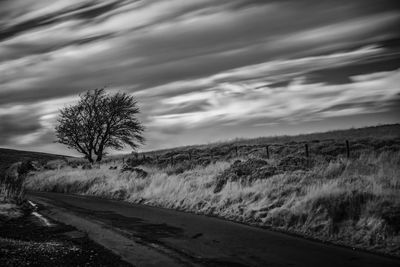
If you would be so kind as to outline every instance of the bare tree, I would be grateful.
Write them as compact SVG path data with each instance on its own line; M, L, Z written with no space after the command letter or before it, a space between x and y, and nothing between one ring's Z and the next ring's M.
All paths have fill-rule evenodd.
M76 105L68 106L61 110L56 129L57 142L67 145L70 148L74 149L83 154L92 164L94 155L96 155L96 161L100 162L105 154L106 148L111 148L119 150L128 145L135 149L144 142L143 132L144 128L137 117L140 112L134 97L125 93L107 94L104 89L97 89L88 91L80 96L80 100Z

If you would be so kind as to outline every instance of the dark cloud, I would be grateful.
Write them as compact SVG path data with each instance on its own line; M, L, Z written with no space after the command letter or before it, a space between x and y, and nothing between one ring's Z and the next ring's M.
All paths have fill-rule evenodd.
M19 136L31 133L40 130L42 126L36 117L31 115L28 113L21 113L17 114L0 115L0 145L8 145L11 139L18 139Z
M108 39L113 37L113 34L105 34L88 36L74 39L68 40L50 40L45 43L38 43L38 44L27 42L20 42L16 44L4 45L3 48L7 52L0 58L0 62L23 58L27 56L40 56L41 54L45 57L49 58L50 54L56 51L67 47L74 46L78 49L80 45L86 45L90 43L97 42Z
M53 13L43 15L29 19L7 26L0 27L0 41L7 39L27 31L31 31L37 28L43 27L63 22L64 21L76 19L86 20L90 20L107 13L111 11L124 3L126 1L113 1L105 4L100 4L93 2L78 4L67 7ZM0 5L1 8L1 2Z
M321 69L307 73L306 77L309 83L315 83L322 82L332 84L344 84L351 83L351 77L354 76L367 73L372 73L386 71L392 71L400 68L400 51L398 54L387 56L378 56L380 57L345 66L334 68L327 68Z

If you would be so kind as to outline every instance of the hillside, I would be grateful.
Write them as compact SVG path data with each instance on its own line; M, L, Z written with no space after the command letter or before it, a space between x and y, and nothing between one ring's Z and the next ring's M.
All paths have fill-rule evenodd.
M30 190L46 191L90 195L208 215L293 233L329 242L400 256L400 124L293 136L287 136L241 140L197 146L183 147L137 155L126 155L122 158L108 158L102 164L88 169L70 161L69 166L37 173L29 179L27 185Z
M266 149L268 145L268 153L271 157L278 156L284 156L295 153L304 153L304 145L308 143L310 155L336 156L346 154L346 140L349 140L351 153L357 155L360 151L365 150L373 151L388 146L400 146L400 124L393 124L389 125L384 125L314 133L289 136L288 135L255 138L249 139L237 139L229 141L206 144L178 147L135 154L118 155L106 157L105 162L110 161L134 158L138 159L142 162L157 164L170 163L171 161L194 160L199 161L225 159L245 155L261 156L258 154L266 154Z
M0 148L0 173L1 173L11 164L19 161L26 160L34 160L42 162L46 162L50 160L65 158L69 158L71 157L60 155L52 154L37 152L26 151L16 150L10 149Z
M400 138L400 124L387 124L389 125L369 126L371 127L354 128L312 133L295 135L286 135L272 136L253 138L239 138L229 141L225 141L208 144L202 144L190 146L179 147L155 151L152 152L187 150L193 148L203 149L213 147L232 145L255 145L278 144L293 142L311 142L316 140L320 141L331 140L342 140L346 139L350 140L371 138L378 139L385 139Z

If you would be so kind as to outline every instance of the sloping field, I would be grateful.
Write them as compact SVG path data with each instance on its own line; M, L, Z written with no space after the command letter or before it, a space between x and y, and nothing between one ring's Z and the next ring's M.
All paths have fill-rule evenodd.
M10 149L0 148L0 174L10 165L16 162L26 160L34 160L42 162L46 162L51 160L62 159L71 158L67 156L65 156L45 153L26 151L16 150Z
M84 170L76 166L40 172L29 179L28 188L36 190L92 195L210 215L294 233L318 239L346 245L400 256L400 139L398 124L383 130L378 127L374 128L375 134L370 133L371 128L367 128L368 134L353 134L351 129L348 135L342 134L340 138L320 139L309 138L288 140L280 143L268 143L268 150L265 143L252 145L240 145L240 142L209 145L202 148L193 147L136 156L116 162L112 160L96 168Z
M266 154L266 149L268 146L271 157L277 157L296 152L300 153L304 151L304 145L308 143L310 154L319 154L326 156L329 154L336 156L346 153L346 140L349 141L351 151L360 150L361 146L368 149L381 149L385 146L392 146L394 141L398 145L398 141L400 137L400 124L394 124L390 125L386 125L325 132L318 133L304 134L292 136L282 136L262 137L250 139L238 139L224 142L220 142L209 144L186 146L147 152L138 154L111 156L105 159L110 161L132 158L142 159L144 155L146 163L161 164L165 161L169 163L174 160L179 161L183 159L199 160L206 159L211 159L215 160L235 157L243 155L256 154Z

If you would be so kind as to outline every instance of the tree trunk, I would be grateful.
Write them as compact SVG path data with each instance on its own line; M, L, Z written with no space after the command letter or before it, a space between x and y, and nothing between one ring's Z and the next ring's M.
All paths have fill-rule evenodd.
M92 165L93 163L94 162L91 154L85 153L85 157Z
M97 156L96 162L100 162L101 161L104 154L103 153L104 147L104 143L101 143L99 146L98 150L97 151L95 150L94 152Z
M97 157L96 162L100 162L102 159L103 154L101 151L98 155L97 153Z

